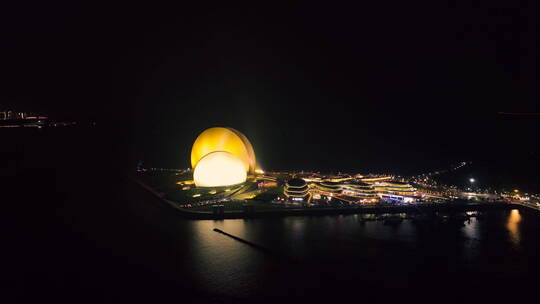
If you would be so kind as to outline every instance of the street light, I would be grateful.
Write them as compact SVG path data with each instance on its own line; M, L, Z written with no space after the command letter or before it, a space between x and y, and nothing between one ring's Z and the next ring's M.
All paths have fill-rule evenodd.
M473 178L469 178L470 186L470 191L473 191L473 184L474 184L476 180Z

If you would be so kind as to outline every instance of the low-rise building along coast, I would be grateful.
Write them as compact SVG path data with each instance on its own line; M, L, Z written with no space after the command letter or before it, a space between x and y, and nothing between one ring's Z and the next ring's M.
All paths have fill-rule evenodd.
M294 202L303 202L307 201L309 197L308 186L306 182L302 179L298 178L294 178L287 181L284 187L284 194L287 200Z
M378 202L379 198L378 194L373 186L367 183L355 181L349 181L346 183L342 184L341 189L342 187L342 194L344 194L353 197L358 198L364 202Z

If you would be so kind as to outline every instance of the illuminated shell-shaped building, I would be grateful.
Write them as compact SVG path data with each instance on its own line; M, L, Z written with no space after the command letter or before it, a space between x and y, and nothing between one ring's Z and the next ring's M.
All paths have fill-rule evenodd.
M201 187L214 187L227 186L240 183L245 182L248 174L254 174L256 167L256 160L254 151L252 145L244 135L235 129L219 127L213 127L202 132L197 138L192 146L191 155L191 164L194 171L193 175L196 186Z

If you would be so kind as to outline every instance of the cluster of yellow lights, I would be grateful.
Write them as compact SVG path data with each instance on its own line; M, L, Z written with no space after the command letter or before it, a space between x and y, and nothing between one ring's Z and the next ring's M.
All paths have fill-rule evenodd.
M392 179L392 177L390 176L384 176L386 177L380 177L368 178L364 178L360 179L364 182L368 182L381 181Z
M180 181L175 184L179 185L190 185L194 184L194 182L190 180L186 181Z
M214 187L227 186L242 183L246 181L248 173L253 174L256 170L256 161L254 152L251 144L245 136L238 131L231 128L216 127L205 130L198 136L193 145L191 152L191 164L194 171L193 175L196 187Z

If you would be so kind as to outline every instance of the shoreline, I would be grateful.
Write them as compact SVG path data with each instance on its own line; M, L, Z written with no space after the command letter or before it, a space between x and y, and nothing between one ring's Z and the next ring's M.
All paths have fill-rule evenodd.
M316 216L339 215L361 214L408 213L412 212L417 213L452 212L481 211L499 209L515 209L531 211L540 211L527 205L506 202L472 203L453 203L451 202L408 205L360 206L356 206L341 208L291 208L274 210L256 211L225 211L221 214L214 214L213 212L193 211L178 207L175 203L162 197L150 187L133 176L129 176L129 179L142 188L150 193L162 203L172 208L179 215L187 219L204 220L239 219L279 217L292 216Z

